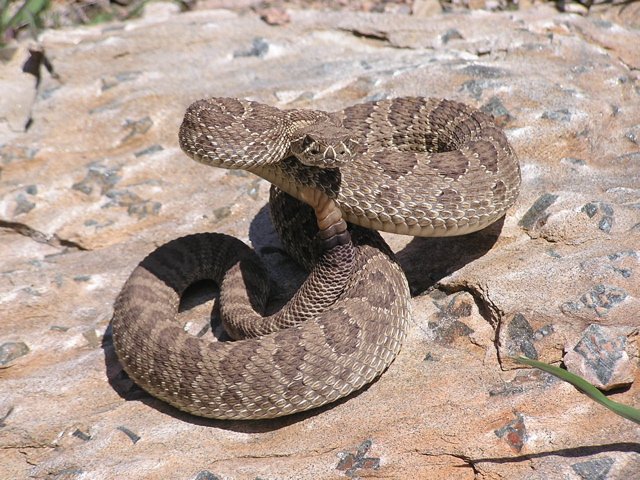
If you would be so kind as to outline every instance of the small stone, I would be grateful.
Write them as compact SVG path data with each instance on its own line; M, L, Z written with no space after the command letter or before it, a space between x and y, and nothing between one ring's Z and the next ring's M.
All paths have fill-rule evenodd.
M598 317L603 317L607 315L611 309L625 300L628 296L627 292L619 287L602 284L598 284L586 293L577 301L571 301L563 303L561 307L561 311L566 314L575 314L585 308L592 309Z
M614 209L610 204L603 202L589 202L582 207L581 211L587 214L588 218L594 218L597 214L601 214L597 225L600 230L606 233L610 233L614 224Z
M478 100L481 98L485 88L489 86L486 80L478 80L474 79L463 83L460 90L468 92L474 99Z
M449 320L451 319L438 322L428 322L429 328L433 330L437 342L444 344L452 344L457 338L471 335L475 331L464 323L458 320Z
M558 109L560 110L548 111L543 113L541 118L546 119L562 122L568 122L571 120L572 116L571 112L567 109Z
M532 229L536 224L544 222L544 218L547 218L546 209L550 206L558 199L558 195L546 193L539 197L524 215L518 224L526 230Z
M640 145L640 125L633 126L630 130L625 133L625 137L635 144Z
M234 52L233 56L237 58L240 57L257 57L262 58L268 53L269 49L269 44L263 37L257 37L252 40L252 44L250 48L245 50L239 50Z
M112 200L102 208L107 208L115 205L127 208L127 213L132 216L136 216L138 219L142 219L150 215L158 215L161 207L161 203L143 199L135 193L128 190L110 190L105 195Z
M14 406L10 406L7 410L0 414L0 428L2 428L6 426L8 424L4 421L6 420L10 417L14 410Z
M586 307L595 309L599 316L603 316L612 308L626 299L628 295L623 289L613 286L601 284L596 286L590 291L581 297L581 301Z
M582 159L571 157L564 157L559 161L564 164L573 166L580 167L586 166L586 161Z
M132 216L136 216L139 220L150 215L158 216L161 207L161 203L147 200L141 202L133 205L130 205L127 209L127 213Z
M593 218L598 211L598 207L597 204L591 202L584 205L581 210L582 212L586 213L589 218Z
M640 254L634 251L623 251L610 254L606 257L612 262L611 269L624 278L629 278L632 276L634 269L633 267L637 264Z
M452 28L448 30L441 36L441 39L443 44L447 44L450 40L459 39L463 39L463 37L460 32L456 29Z
M130 139L136 136L141 135L145 133L153 126L153 122L149 116L146 116L138 120L133 120L127 119L124 123L124 128L130 130L121 141L124 143Z
M539 329L534 332L534 340L538 341L551 334L554 333L555 329L554 329L553 325L545 325Z
M91 439L91 435L87 434L79 429L77 429L71 434L75 437L80 439L84 441L87 441Z
M602 218L598 224L598 228L604 232L609 234L613 225L613 218L608 216Z
M609 472L614 463L614 459L608 457L604 457L573 464L571 466L574 472L579 476L581 480L606 480Z
M134 152L134 156L137 158L145 155L149 155L154 153L160 151L164 150L162 146L158 144L156 144L148 147L144 149Z
M203 470L199 472L198 473L194 479L195 480L220 480L222 479L218 476L206 470Z
M507 349L510 355L523 355L531 359L538 359L538 354L534 345L535 333L533 329L523 314L519 313L512 318L507 327Z
M27 345L23 342L4 342L0 347L0 366L5 365L14 360L20 357L26 355L30 351Z
M84 179L79 182L74 183L71 188L87 195L89 195L95 190L102 194L114 186L120 179L117 169L110 168L100 164L91 164L89 167Z
M463 68L463 72L468 75L475 77L490 79L494 79L499 78L505 76L505 72L498 68L493 67L479 64L471 64Z
M514 451L519 452L521 451L526 441L526 428L524 418L521 414L517 414L517 417L506 425L501 428L494 431L495 435L502 439L504 439Z
M494 96L486 103L481 108L481 110L493 116L499 126L504 127L507 123L513 119L513 118L505 107L501 100L498 97Z
M28 200L24 193L19 193L16 197L16 207L14 211L14 216L16 216L30 212L37 205L29 200Z
M372 440L365 440L357 449L355 453L345 452L341 452L337 455L340 459L336 468L336 469L344 472L347 477L356 478L359 469L370 469L377 470L380 465L380 459L378 458L365 456L372 446Z
M213 216L215 220L220 220L228 217L231 213L231 207L229 206L224 206L214 209L212 212Z
M466 317L470 316L472 312L473 304L472 300L468 294L458 294L454 295L450 302L447 306L446 311L451 315L457 318Z
M437 361L431 352L427 352L424 357L423 360L424 362L428 362Z
M118 426L117 429L126 434L131 440L133 444L135 444L142 438L126 427L122 426Z
M602 390L607 390L630 385L634 381L638 368L625 349L630 348L626 337L619 329L592 324L584 332L578 343L574 346L569 345L565 348L567 352L563 360L568 370L582 377Z
M561 254L556 251L555 249L551 248L547 250L548 255L553 258L556 259L558 259L563 258Z
M66 332L69 330L69 327L58 325L52 325L50 328L51 331Z

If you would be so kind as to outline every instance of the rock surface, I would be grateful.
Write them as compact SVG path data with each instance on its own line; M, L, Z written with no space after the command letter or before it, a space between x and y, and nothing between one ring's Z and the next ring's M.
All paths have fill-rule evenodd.
M617 388L626 387L633 383L637 375L638 363L629 359L638 356L638 351L627 352L627 338L630 329L619 329L593 324L586 329L577 343L568 345L565 349L566 353L563 359L564 364L569 371L579 375L602 390L611 390Z
M509 356L523 355L558 364L566 347L578 345L590 324L612 330L607 348L624 348L631 378L610 398L640 406L637 347L640 318L640 57L638 24L561 14L544 5L509 13L468 12L416 18L404 15L289 11L286 25L270 27L256 14L216 10L179 14L172 5L152 4L143 18L131 22L45 32L40 39L57 79L39 62L39 82L21 68L33 54L22 44L0 68L0 271L0 478L291 479L345 478L640 479L640 431L564 383L537 371L516 368ZM291 293L303 274L283 256L267 215L268 184L249 175L208 168L187 159L177 146L177 130L186 106L198 98L221 95L247 97L283 107L337 109L359 101L402 95L449 97L491 112L505 128L522 164L524 191L503 223L467 237L440 239L387 238L399 254L413 290L414 323L402 352L386 373L369 388L331 407L278 420L252 423L206 421L177 412L136 388L122 372L112 349L109 326L114 299L133 266L156 246L183 234L217 230L250 242L273 269L276 299ZM194 292L190 303L198 306L182 313L188 326L209 314L212 297Z

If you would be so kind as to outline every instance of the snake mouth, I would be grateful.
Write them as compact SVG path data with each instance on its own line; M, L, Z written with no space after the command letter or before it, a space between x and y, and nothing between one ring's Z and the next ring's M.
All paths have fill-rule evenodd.
M292 146L292 153L302 164L313 167L326 168L338 168L349 163L358 151L359 144L350 139L329 144L311 140L307 137L302 142Z
M334 152L328 151L330 152L324 152L320 154L299 154L295 156L303 165L325 169L338 168L346 164L348 162L342 158L337 156Z

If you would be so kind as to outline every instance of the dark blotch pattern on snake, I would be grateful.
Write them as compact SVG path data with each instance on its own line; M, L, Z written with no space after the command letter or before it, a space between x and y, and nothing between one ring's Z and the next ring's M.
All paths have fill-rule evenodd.
M112 324L115 350L127 373L148 392L186 412L213 418L246 419L271 418L317 407L347 395L377 378L395 358L405 337L410 315L409 293L405 277L381 237L360 227L418 236L447 236L474 232L499 219L514 202L520 186L519 164L503 132L483 113L456 102L412 97L359 104L334 113L305 110L284 110L245 100L219 98L197 101L187 110L179 135L181 148L192 158L212 166L244 169L263 177L283 191L274 191L273 214L287 250L312 269L303 287L280 312L263 317L268 295L266 273L254 253L240 241L221 234L197 234L170 242L152 253L133 271L116 302ZM237 341L218 342L189 335L175 319L181 293L191 284L201 278L214 279L221 288L221 312L226 329ZM323 244L317 263L309 253L310 238L319 228ZM352 243L344 232L343 219L352 223Z

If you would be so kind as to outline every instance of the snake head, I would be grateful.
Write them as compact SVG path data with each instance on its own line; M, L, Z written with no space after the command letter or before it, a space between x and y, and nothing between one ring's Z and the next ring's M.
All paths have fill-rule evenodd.
M349 131L326 121L301 130L291 143L290 151L302 164L324 168L337 168L351 160L359 149L359 144L351 136Z

